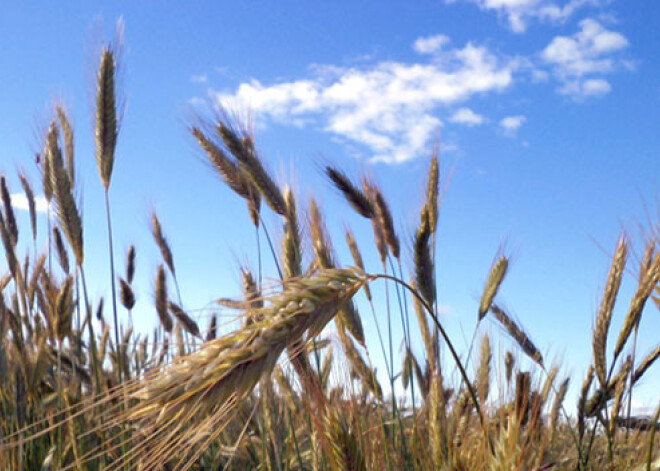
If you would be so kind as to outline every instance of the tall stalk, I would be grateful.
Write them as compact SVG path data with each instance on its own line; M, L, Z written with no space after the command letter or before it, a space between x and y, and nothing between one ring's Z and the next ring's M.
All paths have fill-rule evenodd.
M111 286L115 343L118 349L120 343L117 311L116 288L110 207L109 200L109 190L115 156L115 151L118 132L118 122L117 117L115 81L116 77L116 64L115 53L111 47L107 46L102 51L97 80L96 107L96 125L95 129L96 157L100 178L105 190L105 204L108 235L108 243L110 263L110 282ZM118 374L118 381L122 383L122 370L121 359L117 359L119 363Z

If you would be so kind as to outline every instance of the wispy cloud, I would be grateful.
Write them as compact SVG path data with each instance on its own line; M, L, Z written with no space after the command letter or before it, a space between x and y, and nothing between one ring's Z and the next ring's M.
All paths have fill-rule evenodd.
M555 77L560 81L561 85L558 91L563 94L569 95L577 99L607 94L611 89L609 82L602 76L621 68L626 68L628 62L615 59L614 54L628 47L628 41L622 34L608 30L594 19L586 19L580 22L580 30L572 36L556 36L541 53L541 59L551 66Z
M603 0L571 0L563 2L559 2L547 0L444 0L448 3L454 3L458 1L467 1L478 5L480 9L494 11L500 16L506 19L511 30L517 33L522 33L526 31L530 20L536 20L547 21L555 23L563 23L577 11L586 6L597 6L601 4Z
M314 123L337 138L366 147L372 160L390 162L405 162L424 152L429 142L442 124L436 113L438 109L466 101L473 96L504 90L513 83L513 75L518 66L517 62L499 57L485 47L469 43L462 48L444 49L447 39L441 35L416 41L414 47L419 53L432 54L430 58L413 63L393 62L380 62L366 68L321 67L316 69L317 74L305 79L266 85L255 79L238 86L234 93L226 94L215 93L215 98L223 105L245 107L256 112L260 117L290 123L303 121Z
M512 116L508 116L500 120L499 125L500 128L505 135L512 137L516 135L519 129L526 121L526 117L522 115L516 115Z
M10 197L12 206L17 210L21 210L28 211L29 207L28 200L24 193L14 193L10 195ZM46 199L42 196L35 196L35 207L37 212L43 213L47 213L48 209L48 203Z
M437 52L445 45L449 42L449 38L447 36L440 34L432 36L426 37L421 37L416 40L413 45L413 49L417 52L421 54L432 54Z
M208 76L204 74L199 74L201 75L194 75L190 77L191 82L195 83L204 84L208 82Z
M477 126L482 124L486 121L485 117L481 115L476 113L469 108L464 107L457 110L449 119L450 122L461 124L468 126Z

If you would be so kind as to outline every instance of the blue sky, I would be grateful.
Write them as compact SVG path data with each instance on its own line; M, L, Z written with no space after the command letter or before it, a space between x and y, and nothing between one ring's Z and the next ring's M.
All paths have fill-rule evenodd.
M37 181L33 158L56 99L71 111L75 127L80 197L84 207L87 264L95 295L103 295L108 274L102 192L95 163L91 124L94 66L101 43L113 35L116 18L123 17L125 28L122 86L127 105L119 140L111 190L116 231L115 250L122 255L132 242L138 247L138 306L135 323L146 330L157 321L151 303L152 281L159 259L149 234L148 219L152 206L158 212L173 248L185 306L195 311L218 297L238 294L240 264L256 267L254 236L244 204L217 180L186 130L192 119L219 101L252 116L260 151L280 183L290 182L303 200L314 194L324 207L340 258L349 261L341 233L345 224L353 226L371 270L379 269L368 224L352 213L319 173L320 163L330 161L356 176L361 171L373 174L384 189L404 243L404 260L408 261L432 145L440 139L442 180L453 174L441 213L438 246L438 288L447 326L461 346L473 334L478 298L492 259L501 247L515 259L500 296L550 358L561 360L577 388L591 351L591 327L618 234L624 229L638 243L641 227L657 222L658 133L660 120L660 33L651 20L660 14L659 2L611 0L430 0L415 2L185 2L69 2L57 9L47 2L0 3L0 167L18 192L15 168L22 167ZM640 351L656 346L660 315L649 305L642 323ZM658 372L651 371L639 399L657 399ZM634 285L632 274L625 284L615 320L618 327ZM266 224L277 239L282 221L266 211ZM483 329L500 339L500 330L491 323ZM368 333L374 333L367 310L362 314Z

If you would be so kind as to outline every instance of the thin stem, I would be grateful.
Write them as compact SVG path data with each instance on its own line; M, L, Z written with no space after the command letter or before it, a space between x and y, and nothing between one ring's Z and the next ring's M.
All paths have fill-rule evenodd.
M119 335L116 294L115 271L114 264L113 241L112 234L111 217L109 199L109 193L106 188L105 195L105 199L106 215L108 235L108 241L110 264L111 287L112 297L113 316L115 339L115 343L117 347L117 351L119 352ZM123 371L122 370L121 359L118 354L118 378L120 385L122 382Z
M439 322L434 312L426 301L414 288L404 281L392 276L385 274L370 274L366 276L373 280L381 278L391 280L407 289L412 295L416 297L421 304L429 314L448 347L452 355L461 375L466 383L467 388L479 417L482 428L489 444L491 453L495 453L491 437L489 436L485 426L485 420L477 399L476 394L468 378L467 374L453 345L446 332Z
M268 231L262 218L260 217L261 224L263 231L266 236L269 247L280 279L283 279L283 275L279 263L276 252L273 245Z
M630 380L629 388L629 392L627 408L627 418L629 422L631 415L632 402L633 388L633 379L635 368L634 369L635 362L637 341L638 337L639 323L635 324L632 352L632 361L630 370L629 375L629 382ZM629 436L629 427L626 427L626 440Z

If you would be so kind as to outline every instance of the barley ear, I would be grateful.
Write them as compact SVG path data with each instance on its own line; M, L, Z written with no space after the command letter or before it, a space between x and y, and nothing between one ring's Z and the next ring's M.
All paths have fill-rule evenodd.
M651 264L642 278L634 295L631 301L628 312L624 320L624 324L620 332L614 351L614 361L618 358L631 334L634 327L639 323L644 306L654 289L660 280L660 251L655 256Z
M481 346L480 357L480 361L477 373L476 384L477 392L480 404L485 404L489 393L490 384L491 366L492 353L488 335L484 335Z
M109 188L113 168L118 131L118 125L116 103L116 68L115 55L112 49L106 46L102 51L97 80L96 103L96 123L95 128L96 158L101 180L106 192Z
M607 339L615 301L618 294L627 258L627 242L625 238L621 237L618 242L617 246L608 275L605 290L596 321L593 336L593 347L595 371L601 386L605 387L607 372L606 357Z
M176 275L172 252L168 242L163 232L159 218L154 211L151 218L152 234L161 252L162 257L174 277Z
M20 172L19 177L28 203L28 207L33 239L36 240L37 234L37 218L36 203L35 199L34 192L25 174Z
M68 274L70 271L69 260L67 251L62 238L61 233L58 227L54 227L53 230L54 241L58 260L63 271Z
M358 246L354 236L351 230L347 228L345 236L347 244L351 253L352 258L355 265L363 271L366 271L365 268L361 253ZM365 295L370 302L372 299L369 284L365 284L364 289Z
M344 196L354 210L363 217L370 219L374 217L375 213L373 205L371 201L360 189L356 187L344 173L339 170L329 166L326 166L325 173L330 180Z
M437 153L435 150L431 159L427 188L427 201L426 206L428 213L430 228L432 233L436 232L438 220L438 196L439 174L439 165Z
M284 225L283 254L284 279L288 279L302 275L302 262L301 235L298 220L297 208L293 192L287 187L284 191L284 198L286 209L286 213Z
M168 299L167 288L166 273L164 267L160 265L157 272L155 287L155 300L156 310L163 329L168 333L172 333L173 323L168 311Z
M180 306L172 302L169 302L169 309L172 315L176 318L178 322L183 328L187 332L196 337L200 337L200 333L198 325Z
M435 300L435 277L429 242L430 242L431 230L428 212L423 208L421 216L421 222L416 234L414 244L415 282L421 293L429 305L433 307Z
M135 246L131 245L127 251L126 272L126 280L128 284L132 284L135 272L135 263L136 255Z
M640 363L633 374L632 381L633 384L637 383L644 374L660 356L660 345L659 345L645 357Z
M74 132L71 124L63 107L57 106L56 111L64 139L64 152L66 160L66 166L68 174L72 187L75 187L75 168L74 145Z
M0 174L0 198L3 204L5 215L5 223L10 236L12 245L16 247L18 240L18 226L12 204L9 190L7 185L5 176Z
M286 216L286 206L282 195L278 187L266 171L261 161L258 157L251 138L241 139L233 129L226 123L220 122L217 127L217 129L225 145L238 161L240 166L251 181L259 191L273 211L283 216Z
M488 280L482 294L480 301L478 315L478 320L482 320L487 313L498 291L507 272L509 262L507 258L501 255L493 265L490 272Z
M58 142L58 132L55 121L52 121L47 138L47 149L46 158L49 162L52 189L57 213L60 224L76 258L76 262L78 266L82 266L84 254L83 247L83 230L81 218L74 198L72 189L67 172L65 168L60 148Z
M543 358L541 353L531 340L513 320L510 316L509 316L500 308L494 304L491 307L491 311L496 318L502 325L521 348L528 356L541 366L543 366Z
M374 191L373 195L376 209L376 213L383 231L385 239L394 258L399 259L400 255L400 243L395 231L393 220L389 206L378 188L374 187Z

